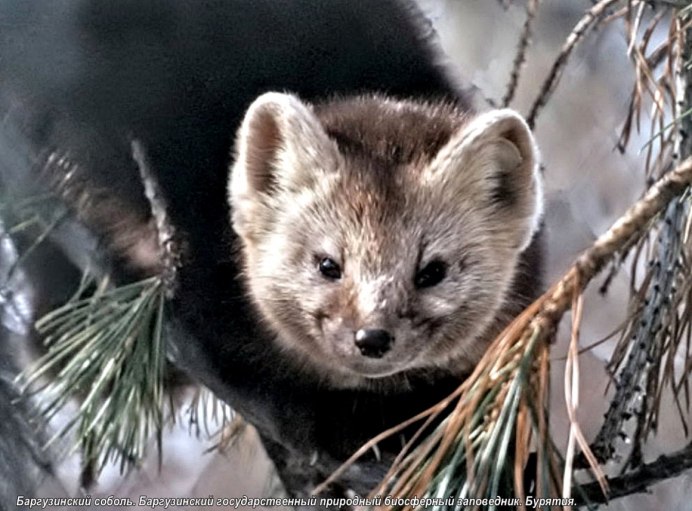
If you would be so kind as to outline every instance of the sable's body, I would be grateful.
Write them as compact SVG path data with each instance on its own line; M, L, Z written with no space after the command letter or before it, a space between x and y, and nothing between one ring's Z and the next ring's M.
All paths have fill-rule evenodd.
M180 0L146 2L85 0L71 3L7 1L0 4L0 108L4 121L0 132L1 184L29 193L56 191L70 211L70 218L51 238L82 267L86 259L125 282L156 271L154 227L130 144L135 137L145 149L169 207L169 217L185 247L175 295L168 305L168 338L174 360L237 409L256 426L291 495L306 495L364 440L438 400L457 385L490 336L537 293L540 256L536 243L529 244L537 227L539 193L531 136L516 117L486 117L476 125L468 104L437 61L426 30L407 1L334 0L316 3L308 0L203 2ZM249 212L263 204L256 193L270 198L277 177L294 186L296 175L276 170L266 156L291 154L348 180L326 178L336 188L315 194L315 173L305 188L307 199L318 197L317 213L332 203L335 214L314 223L324 231L339 225L340 209L352 216L358 194L336 193L359 182L378 200L362 203L360 221L350 232L350 241L331 239L335 249L357 247L358 228L363 230L362 254L352 254L369 276L379 268L406 287L404 296L410 298L421 260L406 258L404 267L395 265L396 255L410 243L420 256L420 231L411 239L410 226L444 225L452 229L436 245L452 247L466 216L444 208L467 187L475 190L459 203L483 226L481 211L492 211L494 224L517 236L471 255L501 263L490 296L478 302L493 311L448 330L430 364L408 357L416 350L404 323L397 323L393 348L381 356L368 348L365 365L357 367L353 333L371 326L365 310L379 295L323 290L319 275L304 278L316 265L285 266L289 261L260 235L291 219L280 214L297 196L277 196L262 225ZM448 188L439 183L412 205L406 192L391 214L402 212L396 238L386 230L388 216L375 222L383 195L436 179L436 170L473 153L457 151L470 136L502 141L488 160L498 172L480 173L482 186L451 180ZM443 299L403 305L380 315L383 322L401 313L410 324L417 311L441 311L461 289L483 294L482 259L465 282L463 257L446 260L451 284ZM357 464L331 491L338 496L348 487L363 495L384 472L384 465L373 459ZM286 119L307 130L314 152L283 151L293 138L282 123ZM290 295L289 280L302 308L275 308L270 302L275 290L260 287L273 281ZM235 235L226 190L229 165L251 179L231 189ZM314 335L314 318L300 316L312 289L319 305L311 310L329 336ZM475 331L453 357L444 357L444 348L453 346L453 333L467 327ZM362 290L351 263L344 259L343 283ZM243 118L255 97L272 90L297 94L266 96ZM242 122L237 147L241 158L231 159L232 137ZM399 296L394 287L376 291L391 302ZM388 177L408 175L409 182L387 187ZM332 102L332 97L365 94L361 99ZM328 351L338 335L345 352ZM487 191L490 201L481 208L472 207ZM517 186L508 170L523 169ZM443 311L454 318L463 303ZM386 458L399 444L381 446ZM314 217L301 216L294 229ZM432 192L454 189L452 197ZM398 357L387 370L382 367L393 356ZM398 102L390 98L414 98L413 102ZM401 118L401 107L415 113ZM384 259L371 258L381 247ZM435 222L448 211L445 225ZM306 324L288 327L297 318ZM244 264L247 282L239 277Z

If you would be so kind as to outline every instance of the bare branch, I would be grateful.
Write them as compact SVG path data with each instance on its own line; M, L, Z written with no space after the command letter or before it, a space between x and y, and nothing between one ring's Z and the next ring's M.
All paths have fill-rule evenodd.
M529 125L533 130L538 115L543 107L547 104L559 81L563 72L569 57L578 43L582 40L589 30L597 26L599 21L609 12L609 8L621 0L601 0L590 9L575 26L565 42L547 78L542 85L538 95L531 108L527 120Z
M624 475L607 479L610 490L607 496L602 493L598 483L591 483L581 486L581 490L575 490L573 493L578 500L580 505L605 503L610 500L632 494L645 492L653 485L661 481L678 476L692 468L692 442L684 448L672 454L661 456L653 462L641 466L636 470Z
M523 26L518 45L506 93L502 101L505 107L509 106L515 95L520 76L521 71L526 61L526 52L531 41L533 29L533 25L540 0L529 0L526 9L526 19Z

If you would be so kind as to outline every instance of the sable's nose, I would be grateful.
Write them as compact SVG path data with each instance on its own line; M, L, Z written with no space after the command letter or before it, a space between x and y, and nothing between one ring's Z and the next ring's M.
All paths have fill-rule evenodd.
M360 350L362 355L371 358L380 358L389 350L394 339L387 330L380 329L359 329L355 335L355 344Z

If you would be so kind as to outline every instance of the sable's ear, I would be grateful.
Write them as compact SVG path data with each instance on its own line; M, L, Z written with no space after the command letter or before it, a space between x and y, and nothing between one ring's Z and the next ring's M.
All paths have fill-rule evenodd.
M539 225L543 210L542 181L538 164L538 153L534 139L527 124L520 115L510 109L502 109L481 114L460 129L440 151L428 168L428 180L448 189L458 197L474 197L474 202L483 201L492 214L497 214L507 230L511 232L517 247L521 250L527 247Z
M229 199L232 207L234 228L242 235L247 232L250 222L259 223L263 220L261 211L271 197L281 191L299 191L312 184L330 170L335 168L338 158L337 146L327 135L319 121L310 108L294 95L271 92L262 95L251 104L243 120L236 139L236 155L229 182Z

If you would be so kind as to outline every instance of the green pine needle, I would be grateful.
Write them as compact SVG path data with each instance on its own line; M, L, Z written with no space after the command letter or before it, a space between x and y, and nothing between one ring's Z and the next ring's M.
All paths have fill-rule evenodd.
M35 326L44 335L48 351L22 378L25 390L48 373L57 371L57 375L40 389L44 395L42 413L49 420L73 398L81 402L76 416L48 442L65 437L76 426L76 448L80 446L85 461L96 468L97 473L110 461L119 462L121 472L131 463L141 459L152 434L156 436L160 456L164 390L163 385L165 350L162 331L165 289L160 277L153 277L135 283L109 289L103 284L92 296L83 297L87 282L83 282L77 295L65 305L41 318Z

